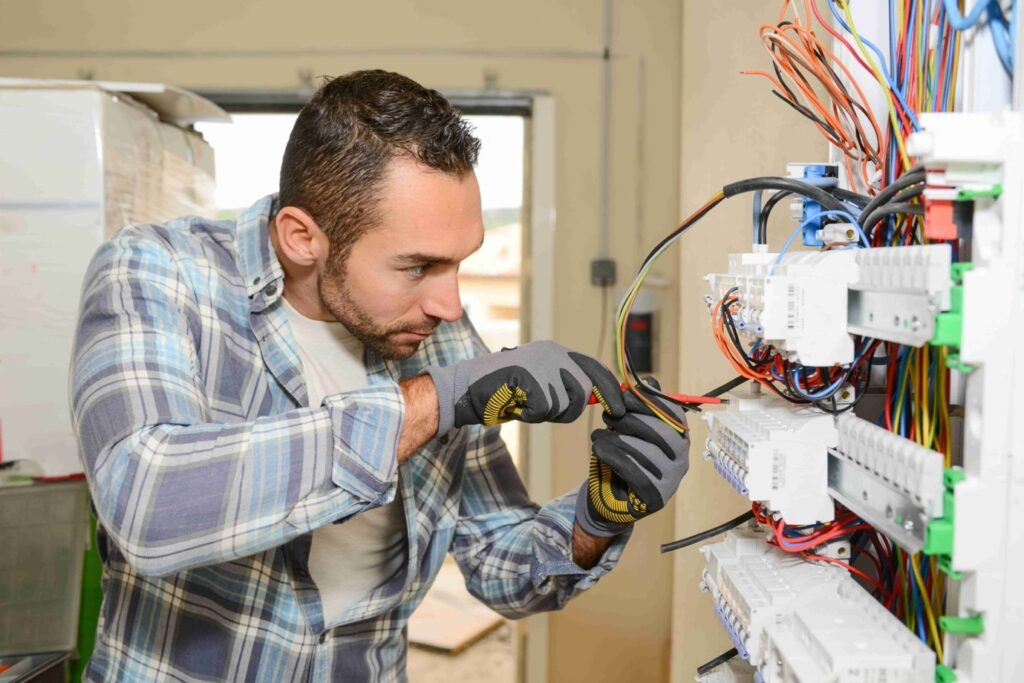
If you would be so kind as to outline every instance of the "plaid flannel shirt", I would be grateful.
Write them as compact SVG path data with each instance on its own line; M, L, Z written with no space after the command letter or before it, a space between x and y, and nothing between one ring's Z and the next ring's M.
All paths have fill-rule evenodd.
M442 325L411 359L394 363L367 352L368 388L327 397L321 406L309 407L299 356L280 302L284 274L269 241L268 223L277 201L272 195L258 202L235 222L186 217L161 225L132 225L123 229L97 251L85 280L71 374L73 419L93 500L102 528L104 598L95 648L84 678L111 681L405 681L408 620L451 550L474 597L511 618L560 608L616 564L627 538L620 537L591 571L580 568L570 559L575 491L540 507L531 502L496 428L467 427L430 442L399 468L395 454L405 408L396 381L431 364L451 364L487 351L468 320ZM325 630L317 589L307 569L312 530L389 502L401 490L407 529L408 559L406 569L348 611L341 626Z

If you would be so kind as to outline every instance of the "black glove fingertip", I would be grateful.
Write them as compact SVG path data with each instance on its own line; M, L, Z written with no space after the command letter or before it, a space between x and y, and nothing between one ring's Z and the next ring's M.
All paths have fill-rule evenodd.
M587 355L575 352L569 352L569 356L587 376L593 384L593 392L606 411L614 416L620 416L625 413L626 408L621 395L621 385L612 373L605 366L595 359Z

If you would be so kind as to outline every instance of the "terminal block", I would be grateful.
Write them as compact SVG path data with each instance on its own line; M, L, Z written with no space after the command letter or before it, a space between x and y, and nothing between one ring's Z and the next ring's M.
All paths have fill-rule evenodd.
M831 564L815 563L766 544L764 531L746 528L728 532L723 541L700 548L706 560L701 587L713 597L718 615L742 657L759 670L755 679L767 683L788 683L798 681L831 681L839 683L862 683L866 681L899 681L909 683L932 683L935 675L935 655L841 568Z
M919 347L931 341L935 333L937 316L950 309L953 284L951 276L952 253L949 244L928 245L884 248L860 249L854 251L857 268L857 278L850 284L848 308L848 332L874 338Z
M830 450L828 466L828 487L832 496L863 519L877 528L902 547L914 554L925 547L929 525L936 519L942 517L944 504L943 455L852 415L844 415L838 421L838 446Z
M778 399L762 397L742 398L731 396L730 404L725 410L706 413L709 430L704 458L713 460L716 469L739 493L781 515L787 523L800 525L828 521L834 519L834 506L828 491L828 448L836 446L838 436L832 417L810 407L794 407Z
M976 214L983 223L1003 190L1004 171L1002 161L1009 146L1006 118L998 114L976 113L922 113L920 122L922 129L909 137L908 151L922 160L926 169L926 186L923 194L925 210L924 223L925 236L932 240L952 240L972 237Z
M792 360L807 366L845 365L853 361L854 349L852 334L919 347L935 339L938 317L951 309L953 296L952 255L949 244L870 249L848 248L829 251L795 252L783 255L757 252L730 255L728 273L706 275L714 303L734 290L741 307L733 314L737 331L746 342L772 345Z
M853 341L847 331L847 289L856 278L856 266L853 250L824 252L796 252L784 255L780 260L777 254L765 253L730 254L728 273L707 275L713 300L718 301L735 287L741 307L735 317L737 330L745 341L771 344L794 361L810 366L826 366L852 363L854 355Z

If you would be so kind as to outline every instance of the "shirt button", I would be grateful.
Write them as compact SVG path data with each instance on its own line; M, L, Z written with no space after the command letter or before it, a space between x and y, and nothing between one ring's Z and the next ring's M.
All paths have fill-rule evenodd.
M252 283L254 285L258 285L261 281L261 277L255 277Z
M275 295L277 291L277 287L276 284L270 284L264 289L264 294L269 297Z
M446 433L439 438L440 443L443 445L447 445L449 441L449 435Z
M296 576L303 579L308 579L310 575L308 571L304 568L298 567L295 572Z

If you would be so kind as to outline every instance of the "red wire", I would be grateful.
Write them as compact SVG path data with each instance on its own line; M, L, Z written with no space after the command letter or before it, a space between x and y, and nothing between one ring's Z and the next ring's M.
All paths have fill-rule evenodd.
M809 554L807 553L802 553L804 559L808 560L825 562L838 565L866 581L867 583L881 592L883 596L889 596L889 591L878 581L873 579L862 571L845 562L833 558Z

